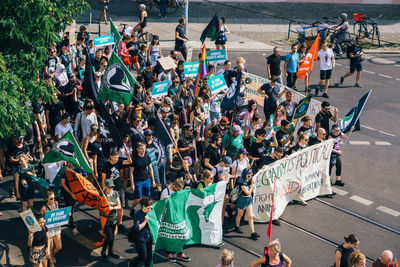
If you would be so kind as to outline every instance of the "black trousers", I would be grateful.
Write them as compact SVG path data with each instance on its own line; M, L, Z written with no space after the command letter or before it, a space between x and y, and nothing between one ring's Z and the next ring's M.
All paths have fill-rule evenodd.
M138 256L134 258L134 259L130 264L131 267L137 266L142 262L144 262L144 266L146 267L150 267L150 266L152 259L152 243L151 241L145 242L137 240L135 243L136 248L138 255Z
M73 217L76 203L76 200L73 199L69 193L64 190L63 191L64 199L66 207L71 206L71 215L69 219L69 227L73 229L76 228Z
M117 221L114 222L110 221L107 220L107 221L104 228L105 240L103 244L102 253L105 253L108 247L108 251L110 255L111 254L113 253L113 248L115 235L115 231L117 223Z
M183 45L175 45L174 50L179 51L182 55L185 61L186 61L187 57L187 49L185 44L181 44Z
M341 159L339 155L332 154L329 169L329 175L331 175L332 169L335 165L336 167L336 176L341 176L342 167L342 163Z
M277 108L277 104L275 102L271 101L265 101L264 104L263 111L264 109L265 119L267 121L269 121L269 118L271 114L274 114Z

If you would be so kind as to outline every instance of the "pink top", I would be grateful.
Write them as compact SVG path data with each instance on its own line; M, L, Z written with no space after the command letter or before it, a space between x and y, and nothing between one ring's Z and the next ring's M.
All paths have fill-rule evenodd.
M122 41L121 40L118 46L118 55L122 60L122 58L127 56L128 55L128 51L126 47L126 44Z

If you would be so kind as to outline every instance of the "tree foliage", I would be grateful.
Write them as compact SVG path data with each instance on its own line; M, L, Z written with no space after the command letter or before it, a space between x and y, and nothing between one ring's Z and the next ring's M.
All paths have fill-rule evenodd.
M60 40L58 33L63 32L67 25L70 25L77 16L83 13L85 9L89 7L85 0L0 0L0 50L0 93L0 137L6 137L16 133L24 133L26 125L32 122L32 111L28 103L36 101L40 98L46 101L51 97L53 88L46 86L43 81L39 80L39 71L43 69L44 63L47 58L47 47Z

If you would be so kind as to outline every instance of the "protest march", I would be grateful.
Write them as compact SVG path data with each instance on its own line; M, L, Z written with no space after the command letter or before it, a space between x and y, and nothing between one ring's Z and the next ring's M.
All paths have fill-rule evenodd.
M358 101L347 108L342 119L335 104L339 100L328 97L329 67L335 64L325 41L318 35L309 47L297 42L290 46L291 52L281 58L277 46L267 58L266 77L253 74L245 56L232 58L227 48L227 28L224 17L213 16L203 30L200 39L201 45L192 56L188 56L186 44L189 39L184 29L187 20L179 17L174 36L174 49L170 51L161 50L160 38L155 34L145 43L138 40L147 23L146 6L139 5L139 25L121 28L105 15L108 1L99 1L110 35L94 36L82 24L75 38L66 28L59 41L42 48L48 52L38 78L54 91L50 99L31 99L29 105L35 120L27 126L27 132L16 132L13 136L2 137L0 176L12 176L8 197L15 199L20 207L18 211L26 231L29 262L34 266L57 266L57 256L67 252L68 248L63 246L62 233L68 229L76 236L81 235L79 213L96 210L97 239L93 244L99 251L99 260L113 265L113 259L123 259L113 245L126 239L135 249L136 256L123 262L129 266L153 266L155 254L172 263L196 261L185 250L190 246L202 246L210 249L223 248L227 242L223 237L230 232L254 242L266 236L264 252L257 261L247 261L250 266L298 266L290 257L290 251L281 252L281 245L275 232L288 205L313 209L308 202L318 197L338 198L333 189L346 187L346 176L342 180L342 154L353 132L359 131L364 109L373 90L358 96ZM357 248L360 241L356 235L350 233L341 247L332 254L332 261L340 262L339 266L356 266L366 258ZM326 60L327 68L321 71L321 81L313 94L308 88L302 93L297 87L297 81L308 80L316 60ZM221 258L214 266L233 266L233 251L224 249ZM265 232L257 232L254 224L265 224ZM215 41L216 47L206 47L206 40ZM392 264L378 266L399 266L392 254ZM391 257L387 250L380 261ZM321 89L323 99L317 96Z

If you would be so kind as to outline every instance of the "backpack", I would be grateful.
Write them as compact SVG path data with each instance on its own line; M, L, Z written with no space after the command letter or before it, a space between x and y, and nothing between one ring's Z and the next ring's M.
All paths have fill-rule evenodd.
M267 247L268 248L267 246L264 250L264 255L266 259L265 263L260 266L264 267L268 267L269 265L269 256L267 252L268 251ZM280 261L283 267L284 258L283 260L283 254L281 251L279 254Z
M135 243L138 237L139 233L139 232L135 227L134 225L133 225L130 230L128 234L128 242L133 243Z
M241 191L241 189L239 185L236 185L232 191L231 191L230 195L231 201L232 203L236 203L237 200L240 195Z

